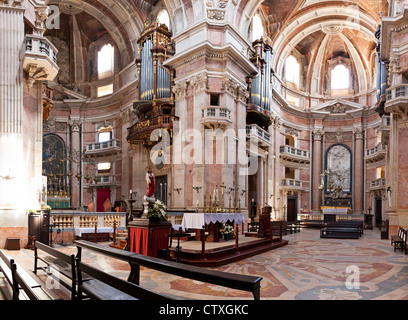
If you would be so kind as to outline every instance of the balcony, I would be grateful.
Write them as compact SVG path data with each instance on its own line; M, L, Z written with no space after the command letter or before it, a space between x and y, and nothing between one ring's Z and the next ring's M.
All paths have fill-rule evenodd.
M293 179L285 178L286 179L282 179L281 188L281 189L288 190L304 190L302 181Z
M257 141L261 147L270 147L271 145L271 138L269 133L265 130L255 124L251 124L246 126L246 129L247 139L253 139Z
M206 126L215 129L219 128L224 129L229 126L230 126L232 122L231 119L231 111L228 109L224 107L214 106L209 106L202 109L201 119L200 122Z
M178 120L178 117L171 115L160 115L155 117L149 118L135 123L132 127L128 128L128 135L127 139L130 144L141 144L147 147L153 145L157 143L157 141L151 141L150 137L153 131L157 129L163 129L168 131L171 138L170 132L173 130L173 123Z
M38 80L47 81L53 81L60 70L57 64L57 55L58 51L46 37L35 35L26 35L25 40L25 52L23 64L23 68L28 74L28 80L31 84Z
M115 155L121 152L121 144L119 140L117 139L112 139L105 142L98 142L86 145L86 154L90 156L97 157L102 157Z
M84 177L85 179L84 186L87 187L100 187L115 186L119 184L119 183L116 179L115 175L105 175L101 176L95 176L94 178L88 177Z
M386 183L384 178L380 178L375 180L370 181L370 185L369 189L371 190L375 190L384 189L386 188Z
M385 145L381 143L379 143L375 147L366 150L365 161L368 163L372 163L380 161L386 158L387 149Z
M393 113L405 115L405 117L408 112L408 84L398 84L387 89L386 93L385 112L388 113Z
M310 152L307 150L300 149L296 148L286 145L280 147L280 159L295 163L302 163L306 164L310 163Z

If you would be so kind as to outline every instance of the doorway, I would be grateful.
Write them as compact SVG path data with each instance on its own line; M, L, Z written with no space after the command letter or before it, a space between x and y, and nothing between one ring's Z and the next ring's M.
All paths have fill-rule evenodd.
M297 219L297 198L294 198L292 197L287 199L287 221L296 221Z
M376 198L375 201L375 220L376 226L377 226L381 225L382 219L382 199L380 198Z

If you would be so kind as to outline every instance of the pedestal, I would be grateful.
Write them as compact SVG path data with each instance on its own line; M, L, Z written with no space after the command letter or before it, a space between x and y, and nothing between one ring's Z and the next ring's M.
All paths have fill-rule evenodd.
M148 256L158 257L160 250L164 249L168 249L168 238L166 235L170 234L170 230L172 226L170 222L166 221L161 221L145 218L135 218L134 220L129 222L128 226L130 235L130 251Z

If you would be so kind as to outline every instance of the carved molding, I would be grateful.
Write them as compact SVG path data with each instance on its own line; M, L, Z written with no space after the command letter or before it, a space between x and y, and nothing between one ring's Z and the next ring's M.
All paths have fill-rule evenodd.
M352 141L353 134L351 131L345 132L340 128L335 132L327 132L325 136L326 137L326 141L330 142L334 142L339 143L343 141Z
M36 64L32 63L27 66L25 70L26 72L26 77L28 89L29 92L30 90L36 81L42 81L47 80L48 76L48 72L47 74L45 67L40 67Z
M224 20L225 16L225 11L219 10L209 10L211 9L207 10L207 17L212 20Z

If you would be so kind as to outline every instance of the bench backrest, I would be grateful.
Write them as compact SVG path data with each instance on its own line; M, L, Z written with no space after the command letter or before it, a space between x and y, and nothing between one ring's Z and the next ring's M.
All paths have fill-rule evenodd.
M37 254L36 248L37 250L37 248L61 260L70 264L72 263L72 256L74 255L69 255L62 252L51 247L40 242L35 240L34 243L34 248Z
M135 284L119 278L97 269L80 261L78 258L76 262L78 277L78 283L82 285L82 272L112 287L125 293L138 299L149 300L174 300L169 297L165 295L159 294L147 289L141 287Z
M259 298L260 283L263 277L236 274L203 268L160 259L126 251L114 248L107 248L84 240L75 241L78 247L82 247L93 250L112 257L127 261L132 265L138 265L166 273L204 282L210 283L235 289L253 292L255 299Z

